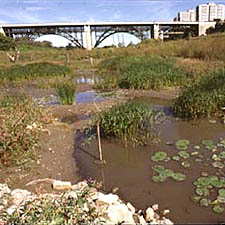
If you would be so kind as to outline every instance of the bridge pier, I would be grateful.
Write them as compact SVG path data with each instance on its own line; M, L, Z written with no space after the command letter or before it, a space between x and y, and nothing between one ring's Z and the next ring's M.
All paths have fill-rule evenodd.
M158 24L153 24L151 31L151 38L154 39L159 39L160 37L160 28Z
M92 50L92 41L91 30L90 25L84 25L85 40L85 48L88 50Z
M2 36L6 36L5 32L4 31L3 27L0 27L0 33L4 35Z
M207 29L209 29L211 27L215 28L216 24L216 22L209 22L211 23L203 22L199 22L198 29L198 36L206 35L207 33Z

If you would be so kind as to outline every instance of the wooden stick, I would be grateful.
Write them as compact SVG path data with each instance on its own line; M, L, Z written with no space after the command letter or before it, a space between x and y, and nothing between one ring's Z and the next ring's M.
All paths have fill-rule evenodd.
M97 129L98 143L99 151L100 161L104 160L103 159L102 154L101 142L100 131L100 127L99 120L97 124Z

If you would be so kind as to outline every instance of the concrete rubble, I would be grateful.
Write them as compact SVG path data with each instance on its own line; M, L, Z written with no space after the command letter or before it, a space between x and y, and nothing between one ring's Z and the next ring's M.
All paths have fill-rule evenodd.
M73 185L69 182L57 181L53 181L53 189L64 191L68 195L74 199L76 199L79 192L83 189L88 187L89 188L88 200L88 204L94 205L104 216L103 223L101 224L139 224L143 225L150 224L174 224L170 219L165 217L170 211L167 209L159 213L159 206L155 204L151 207L148 207L145 212L138 210L130 203L125 204L117 195L111 193L107 194L97 191L97 189L93 187L89 187L87 183L83 181ZM11 191L6 184L0 184L0 214L1 216L1 211L5 210L11 216L17 209L25 204L25 202L30 201L41 196L37 195L26 190L16 189ZM0 225L4 225L8 222L3 220L0 215ZM54 194L44 194L51 196L52 198L56 198L61 194ZM89 211L88 207L87 206L85 210Z

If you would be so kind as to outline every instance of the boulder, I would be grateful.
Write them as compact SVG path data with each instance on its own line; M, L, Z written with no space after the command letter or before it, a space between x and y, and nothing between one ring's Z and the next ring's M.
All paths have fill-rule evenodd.
M150 207L146 209L146 221L152 221L154 218L155 213L153 209Z
M108 194L106 195L100 192L98 194L98 200L104 202L108 204L112 204L116 203L119 199L119 197L117 195L113 194Z
M116 204L109 205L108 210L107 208L107 213L109 220L106 222L109 224L117 224L124 223L131 224L135 224L135 222L133 218L132 212L129 210L125 204L118 203Z

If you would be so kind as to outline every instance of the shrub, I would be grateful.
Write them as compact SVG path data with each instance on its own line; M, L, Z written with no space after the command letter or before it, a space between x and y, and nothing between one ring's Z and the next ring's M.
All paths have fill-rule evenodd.
M15 164L18 165L26 163L30 158L35 158L35 151L38 146L38 136L43 130L43 125L48 122L49 117L45 115L45 113L43 109L35 105L30 99L23 97L20 98L11 96L7 96L2 100L0 105L5 107L0 108L0 160L3 164L7 166L11 164Z
M211 73L206 76L202 77L198 83L195 83L185 89L175 101L173 106L173 110L176 115L180 117L187 118L195 118L203 116L211 116L221 111L221 108L225 106L225 74L224 69L220 69L215 72Z
M128 102L124 104L117 106L112 107L109 111L103 112L92 121L90 129L88 131L95 129L99 122L104 138L118 138L122 140L126 145L129 143L133 143L133 145L145 145L152 141L157 141L157 131L154 125L163 121L165 115L161 112L153 110L148 104L143 103L134 101L135 102Z
M66 82L66 83L59 84L56 90L58 97L59 97L59 101L61 105L73 105L75 102L75 94L76 88L74 84L70 82Z
M0 50L7 51L13 49L15 49L16 45L14 40L11 38L7 37L2 34L0 34Z
M107 71L107 72L111 71L111 75L104 76L102 82L97 86L101 88L112 87L116 86L121 88L142 89L156 89L168 87L178 86L183 84L187 81L188 77L186 73L181 68L176 67L173 60L168 60L161 58L157 56L147 55L148 56L136 57L122 57L109 59L102 62L99 67L103 72Z

